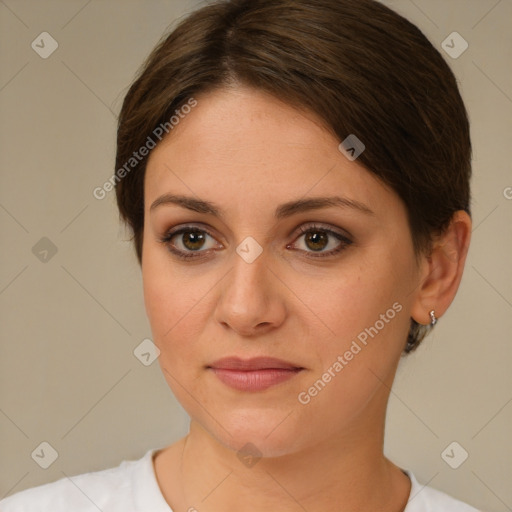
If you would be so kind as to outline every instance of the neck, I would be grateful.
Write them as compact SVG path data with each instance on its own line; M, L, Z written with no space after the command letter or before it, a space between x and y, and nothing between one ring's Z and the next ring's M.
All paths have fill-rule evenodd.
M359 511L403 512L410 494L410 482L407 476L383 455L383 444L385 409L378 422L374 414L365 422L360 419L331 438L325 439L320 443L280 457L262 458L247 465L241 462L236 452L222 445L199 424L192 420L189 434L173 446L167 461L167 467L172 466L176 469L165 474L165 481L174 483L168 494L163 493L175 510L206 512L221 510L257 511L264 510L296 511L302 509L311 512L318 510L325 512L342 510L346 512Z

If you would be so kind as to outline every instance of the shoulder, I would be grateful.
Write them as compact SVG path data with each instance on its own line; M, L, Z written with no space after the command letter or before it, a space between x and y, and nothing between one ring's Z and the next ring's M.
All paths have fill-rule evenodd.
M417 480L412 472L407 470L402 470L408 475L411 480L411 490L408 502L404 512L480 512L479 510L467 504L452 497L445 493L430 487L420 484Z
M140 473L146 468L154 450L149 450L142 459L124 461L117 467L71 476L66 476L56 481L27 489L14 494L0 501L0 511L5 512L67 512L71 510L75 512L98 512L98 510L107 510L113 512L128 512L135 511L132 481L135 474Z

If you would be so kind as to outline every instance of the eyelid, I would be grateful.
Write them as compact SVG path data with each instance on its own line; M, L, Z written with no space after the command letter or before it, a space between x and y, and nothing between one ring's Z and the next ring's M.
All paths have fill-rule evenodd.
M336 228L316 222L306 223L301 224L295 231L296 235L292 244L287 244L286 249L294 245L298 238L310 232L318 231L322 231L335 238L340 242L341 246L335 249L329 251L321 252L297 250L296 252L305 253L305 258L327 258L335 256L354 243L352 235L345 230L337 230L341 228ZM174 254L179 258L184 260L199 259L218 249L212 249L193 251L182 251L171 247L170 240L184 232L197 230L206 234L217 241L217 237L211 233L208 227L201 223L192 223L188 224L179 225L168 230L159 238L160 242L167 246L169 251Z
M299 227L291 231L288 236L300 235L312 229L323 230L338 235L347 239L347 241L352 242L354 238L350 232L345 229L340 228L318 222L311 221L302 223ZM197 229L205 232L213 238L217 238L217 235L214 235L208 225L199 222L198 223L182 224L166 230L162 238L177 234L183 229L191 229L189 230Z
M160 242L166 240L178 234L180 234L184 231L191 231L195 230L203 232L207 234L216 240L220 237L213 232L211 228L205 224L199 223L191 223L189 224L181 224L165 230L163 235L160 238Z
M185 232L194 230L205 233L221 245L223 245L222 243L217 241L217 237L208 228L201 224L186 224L177 226L165 231L163 235L157 239L163 244L168 245L171 239ZM197 253L205 253L213 249L210 249L206 251L197 251ZM187 252L193 253L193 251L189 251Z
M303 257L307 259L322 258L327 259L336 257L354 243L352 235L342 233L334 229L330 226L319 224L321 223L313 222L308 225L303 224L299 228L299 232L293 242L285 247L289 248L292 247L296 244L297 239L310 232L314 232L318 231L327 233L328 236L336 238L339 243L338 247L329 251L321 251L317 252L313 251L296 250L300 253L303 253Z
M353 243L353 236L346 230L317 222L306 223L301 224L297 230L299 235L315 230L324 231L341 237L348 242Z

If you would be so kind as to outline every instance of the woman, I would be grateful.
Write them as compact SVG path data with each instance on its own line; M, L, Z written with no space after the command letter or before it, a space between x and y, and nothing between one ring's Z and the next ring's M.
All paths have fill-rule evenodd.
M383 455L385 416L389 395L400 357L415 349L453 301L462 276L471 233L470 202L471 147L468 118L452 71L416 26L374 0L224 0L200 9L183 21L153 52L125 98L119 120L115 183L120 214L133 230L135 250L142 269L145 303L164 377L191 418L189 435L164 449L148 451L140 461L125 461L117 468L82 475L23 491L1 502L3 512L23 510L184 511L275 510L417 512L435 511L468 512L476 509L431 488L420 485L411 471L396 466Z

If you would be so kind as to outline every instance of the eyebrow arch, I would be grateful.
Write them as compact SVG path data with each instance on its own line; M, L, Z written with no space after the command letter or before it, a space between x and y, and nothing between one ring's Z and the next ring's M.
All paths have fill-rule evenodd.
M337 207L354 209L368 215L376 215L369 207L362 203L345 197L337 196L329 197L315 197L291 201L283 204L276 208L275 215L275 219L281 219L289 217L298 213L331 207ZM199 213L210 214L217 217L223 218L225 215L225 211L211 202L187 196L170 194L164 194L156 199L150 207L150 212L162 205L168 205L173 204Z

